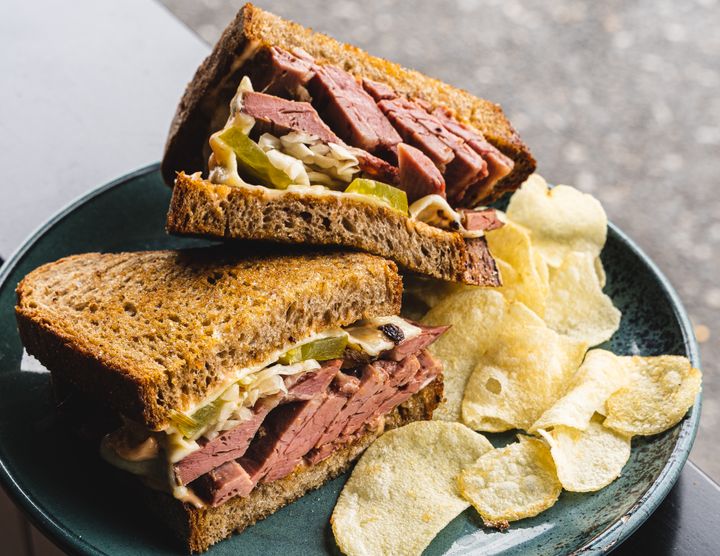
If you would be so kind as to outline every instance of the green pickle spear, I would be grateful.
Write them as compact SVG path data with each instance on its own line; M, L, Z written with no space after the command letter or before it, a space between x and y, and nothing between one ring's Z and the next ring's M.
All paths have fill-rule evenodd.
M284 172L272 165L266 153L250 138L235 127L229 127L217 137L232 149L236 156L240 167L248 174L259 181L261 185L271 186L277 189L286 189L292 182L291 178Z
M347 336L343 335L336 337L323 338L299 346L290 350L279 358L278 362L284 365L288 365L311 359L319 361L341 358L348 343Z
M362 178L356 178L350 184L344 192L355 193L373 196L385 201L390 207L404 214L408 214L408 203L405 191L379 181Z
M186 438L192 438L204 428L215 420L219 414L224 404L223 400L218 398L214 401L198 409L190 417L177 411L172 415L171 420L179 432Z

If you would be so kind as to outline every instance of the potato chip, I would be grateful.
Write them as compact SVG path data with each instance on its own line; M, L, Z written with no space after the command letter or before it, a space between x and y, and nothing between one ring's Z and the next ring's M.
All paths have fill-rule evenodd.
M404 427L387 432L375 441L362 456L340 495L331 518L332 529L339 547L346 555L419 555L441 529L470 505L459 493L457 478L463 468L473 463L483 454L493 449L486 438L459 423L426 421L412 423Z
M611 483L619 476L630 455L631 447L631 438L604 427L598 420L592 420L584 431L560 425L549 432L542 430L538 431L550 446L551 454L556 466L558 478L565 490L576 492L588 492L600 490Z
M582 362L587 346L584 342L560 335L548 328L538 316L522 304L517 302L510 305L506 316L490 347L479 359L467 383L462 404L462 421L478 431L499 432L514 428L527 429L563 394L570 379Z
M665 431L679 422L693 404L696 397L701 388L701 371L692 367L688 359L681 356L666 356L651 357L623 357L629 370L629 383L611 396L606 403L607 416L603 424L625 435L653 435Z
M560 333L586 342L593 347L609 339L619 327L621 316L620 312L613 304L611 299L603 293L598 280L593 257L586 253L577 252L568 254L560 267L551 271L550 284L550 293L547 300L544 317L549 327Z
M548 286L547 271L541 257L534 252L530 236L527 230L509 221L503 227L486 233L487 242L499 268L503 285L499 290L511 300L517 300L523 303L540 316L544 316L545 306L545 300L548 294Z
M529 432L561 425L584 431L588 426L595 412L605 413L605 402L612 394L628 382L628 372L621 358L608 351L600 349L588 351L582 364L572 378L567 393L544 412L540 418L530 427Z
M487 452L478 459L476 463L464 470L458 478L459 488L463 496L469 500L479 513L487 526L506 528L507 522L534 516L551 507L557 500L562 490L548 446L541 440L519 435L519 442L511 444L505 447Z
M496 263L501 277L502 285L496 289L501 293L510 301L517 301L526 305L538 315L544 314L546 299L548 291L546 285L548 281L547 277L542 278L547 274L547 266L537 254L534 256L541 266L535 267L544 269L546 272L538 272L539 281L527 280L522 277L522 275L509 264L501 259L496 259Z
M594 266L598 279L601 288L604 288L606 284L606 279L607 279L605 270L602 261L600 257L596 257L594 260Z
M460 419L461 402L467 381L481 356L495 343L495 339L500 332L507 309L507 303L504 297L495 290L480 288L472 288L447 297L441 301L423 317L422 322L426 324L448 324L453 326L432 345L429 350L444 363L444 377L445 399L434 412L434 420L456 421Z
M607 217L601 204L590 195L585 194L570 186L560 185L549 189L544 179L537 174L533 174L512 197L506 214L511 221L523 226L531 232L533 246L543 257L551 267L559 267L570 252L576 251L588 253L593 259L599 255L606 241L607 229Z

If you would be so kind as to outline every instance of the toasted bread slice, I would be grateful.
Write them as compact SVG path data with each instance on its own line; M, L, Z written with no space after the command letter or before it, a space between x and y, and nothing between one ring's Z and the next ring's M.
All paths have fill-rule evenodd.
M399 93L422 99L434 107L442 106L451 110L460 122L469 124L483 133L487 140L515 162L513 171L494 187L491 197L483 202L489 202L518 187L534 170L536 163L525 144L521 140L498 105L399 65L370 55L356 47L341 43L330 37L264 11L250 4L246 4L226 29L210 55L201 65L183 95L171 125L162 165L162 174L167 184L172 186L177 171L207 170L208 140L212 132L222 128L228 116L230 102L245 71L243 67L248 52L253 48L276 46L289 51L299 46L319 62L339 66L355 76L386 84Z
M400 213L385 206L356 200L348 196L314 195L291 192L275 195L260 188L240 188L217 184L181 173L177 178L167 219L167 230L172 233L239 239L270 240L278 242L342 246L354 248L391 259L406 269L445 280L485 286L499 286L499 274L484 238L464 239L460 234L439 229L421 222L410 220Z
M383 431L399 427L414 421L431 419L434 410L442 399L443 393L442 376L439 377L385 417L383 424L376 429L367 431L350 444L316 465L300 467L285 478L260 485L246 497L232 499L217 507L209 507L198 509L183 503L161 492L143 489L150 510L169 526L186 548L192 552L203 552L214 544L268 516L284 506L298 499L309 491L317 488L344 472Z
M399 313L403 286L394 263L370 255L345 253L242 257L233 251L212 249L109 254L92 253L68 257L45 265L28 274L17 287L16 314L21 338L28 352L63 379L94 399L104 399L118 412L157 431L166 425L171 410L184 410L224 383L231 371L261 363L274 352L328 327L349 325L359 319Z

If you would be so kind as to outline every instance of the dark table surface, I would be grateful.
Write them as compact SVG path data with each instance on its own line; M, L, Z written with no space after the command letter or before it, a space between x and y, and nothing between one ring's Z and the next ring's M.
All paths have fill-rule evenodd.
M294 5L277 2L258 2L264 6L442 78L506 104L511 118L534 149L549 179L573 183L599 196L613 219L639 241L673 278L676 255L682 267L698 263L720 237L720 227L711 223L719 214L718 196L709 192L717 173L717 155L713 174L700 159L719 154L717 73L720 50L718 10L703 12L713 2L701 2L692 9L669 3L635 2L631 5L558 2L547 8L522 2L459 2L446 6L422 1L416 10L409 4L340 2L310 2ZM3 7L12 17L0 17L5 52L23 56L0 56L0 72L13 78L0 84L0 138L6 171L0 195L0 256L6 258L31 230L81 192L160 157L162 142L179 93L208 48L157 4L141 0L103 5L86 0L62 8L12 0ZM616 554L717 554L720 550L720 487L690 461L675 487L651 518L625 543L616 549ZM168 5L207 40L214 39L234 8L227 4L165 0ZM37 159L31 148L36 128L54 137L52 159L64 170L47 179L33 180L31 191L16 189L31 174ZM674 281L694 314L709 322L716 293L709 289L704 302L678 277ZM685 244L667 237L656 238L657 231L697 206L698 217L680 235ZM670 199L689 179L702 180L693 194L693 207L686 199L670 208ZM717 395L708 400L708 381L718 380L706 370L705 411L717 422ZM717 445L708 435L701 461L717 467ZM643 187L657 193L653 216L641 211L647 197L637 192ZM59 113L63 124L59 130L40 126L45 116ZM659 74L678 72L684 65L686 72L663 86ZM707 275L714 276L711 265L694 276L693 288ZM703 222L711 232L706 238L693 240ZM660 160L664 172L646 170L650 160ZM706 101L703 119L691 112ZM41 33L47 40L41 43L27 40ZM88 145L85 138L94 136L101 143ZM108 121L114 125L112 137L107 137ZM683 88L694 83L694 90L686 96ZM697 253L684 247L695 242ZM463 17L474 23L458 26ZM684 117L681 128L672 123Z
M688 462L675 486L652 516L625 542L615 550L613 554L624 555L652 554L657 556L668 555L717 555L720 550L720 487L696 466L692 462Z

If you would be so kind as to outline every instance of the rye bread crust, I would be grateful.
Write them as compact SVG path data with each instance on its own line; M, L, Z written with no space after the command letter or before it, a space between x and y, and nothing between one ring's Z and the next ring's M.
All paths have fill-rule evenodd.
M157 431L166 424L171 410L184 410L223 382L228 371L263 362L270 353L325 328L348 325L360 319L399 313L403 285L393 262L362 253L330 253L319 255L272 256L249 258L225 249L200 249L181 252L166 251L110 254L94 253L72 256L42 266L27 275L17 287L16 316L21 339L27 351L57 375L91 398L103 400L122 414Z
M207 171L207 144L210 134L223 126L228 115L229 105L242 75L241 66L236 61L248 45L253 44L260 48L275 46L288 50L297 47L304 49L319 62L339 66L358 77L364 77L386 84L399 93L423 99L433 106L443 106L450 109L460 121L476 128L496 147L515 162L514 170L494 187L491 197L482 202L488 203L517 188L535 169L536 163L530 152L507 119L499 105L472 95L465 91L396 64L371 55L354 46L341 43L332 38L264 11L248 3L244 5L225 30L212 52L199 67L184 93L170 127L162 163L162 172L165 182L172 187L177 171Z
M177 500L166 494L146 488L142 489L146 502L152 513L172 529L176 537L188 551L195 553L206 551L214 544L252 525L346 471L368 446L385 430L399 427L418 420L429 420L443 396L442 374L437 379L386 416L384 427L374 431L367 431L351 444L335 452L328 458L313 466L300 468L284 478L270 483L260 485L245 498L234 498L218 507L198 509Z
M313 196L292 192L276 195L261 188L240 188L217 184L181 173L177 177L168 214L166 227L170 233L227 239L266 240L285 243L341 246L353 248L391 259L408 270L444 280L484 286L500 286L499 273L484 238L464 239L459 233L446 231L415 221L387 207L346 197L341 200L331 195Z

